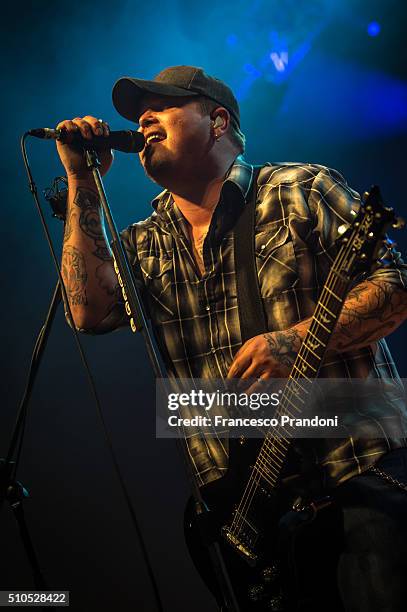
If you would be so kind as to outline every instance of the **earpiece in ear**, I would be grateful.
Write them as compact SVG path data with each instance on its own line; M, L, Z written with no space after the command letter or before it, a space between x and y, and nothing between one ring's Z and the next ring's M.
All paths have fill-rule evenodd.
M222 118L218 115L213 122L213 128L215 129L219 127L223 126L223 122Z

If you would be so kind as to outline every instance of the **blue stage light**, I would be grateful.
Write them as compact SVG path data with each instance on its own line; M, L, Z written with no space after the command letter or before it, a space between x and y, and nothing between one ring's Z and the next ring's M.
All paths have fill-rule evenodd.
M279 72L284 72L288 63L288 52L284 51L280 53L274 51L270 53L270 58L272 61L276 70Z
M375 21L373 21L369 23L367 30L368 34L373 37L377 36L380 33L381 27L379 23Z

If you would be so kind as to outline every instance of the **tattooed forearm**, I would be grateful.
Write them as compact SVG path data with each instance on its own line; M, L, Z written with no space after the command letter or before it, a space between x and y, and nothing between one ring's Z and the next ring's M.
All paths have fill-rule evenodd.
M110 253L106 243L106 239L101 219L101 214L99 204L99 199L97 193L89 189L82 187L78 187L73 203L80 209L79 225L82 231L93 240L96 248L93 254L100 259L107 261L111 259Z
M297 328L292 328L287 330L268 333L263 335L267 342L270 353L273 358L280 363L290 368L294 362L302 342L303 335Z
M72 246L66 245L63 252L61 270L65 285L69 302L72 306L85 305L88 303L86 293L87 274L84 256L79 250Z
M346 350L363 346L376 341L395 330L407 316L407 291L390 283L375 281L365 281L356 287L349 293L345 302L334 334L333 345L336 350Z

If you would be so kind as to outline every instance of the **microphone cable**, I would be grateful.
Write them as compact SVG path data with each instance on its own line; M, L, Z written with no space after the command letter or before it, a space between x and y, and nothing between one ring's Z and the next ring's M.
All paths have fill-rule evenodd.
M20 141L22 155L29 182L29 188L34 199L59 280L59 286L67 311L68 320L73 333L80 356L96 406L98 415L117 479L120 487L138 539L151 584L156 605L158 612L164 612L163 606L156 579L134 506L123 478L104 417L95 382L92 374L76 328L74 322L61 272L61 270L44 214L38 196L37 188L35 184L29 163L26 148L26 138L31 134L25 131ZM16 461L12 466L12 475L14 481L21 455L27 414L27 410L21 410L30 385L32 374L37 365L37 350L44 331L43 326L36 341L29 369L28 380L22 401L20 405L6 462L10 463L17 445ZM18 431L21 432L18 440Z

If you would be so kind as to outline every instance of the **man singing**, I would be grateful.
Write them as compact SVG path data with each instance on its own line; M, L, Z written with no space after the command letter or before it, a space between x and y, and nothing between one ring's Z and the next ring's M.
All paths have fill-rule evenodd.
M287 377L307 330L325 280L337 252L338 227L351 221L360 199L338 172L313 164L264 164L254 179L254 167L242 158L246 140L240 129L239 106L229 86L196 67L178 66L165 69L151 81L127 77L117 80L113 90L113 102L120 115L138 124L146 143L139 158L147 176L164 189L153 201L152 216L127 228L121 235L143 293L170 376L181 378L215 378L266 379ZM320 477L323 489L333 492L342 517L340 549L331 578L332 589L315 588L307 602L298 605L297 610L344 610L348 612L402 612L407 600L407 522L407 452L405 439L395 439L372 414L370 424L373 436L318 441L312 449L312 462ZM127 322L104 228L97 191L80 149L57 141L57 148L68 177L69 191L61 270L76 328L93 333L105 333ZM390 249L376 268L357 283L348 294L319 375L330 378L368 378L397 380L398 372L383 337L395 330L407 316L407 270L398 253ZM238 306L234 245L234 227L251 193L256 199L255 235L246 237L254 240L257 275L267 327L264 332L242 343ZM221 479L228 467L229 451L227 440L215 437L190 437L187 446L199 486ZM109 134L108 124L90 115L60 122L69 134L78 131L85 139ZM318 550L315 573L324 576L324 546L330 548L330 541L314 543ZM241 610L270 609L246 599L236 586ZM100 153L102 175L107 172L113 160L110 151ZM221 607L221 596L213 589Z

